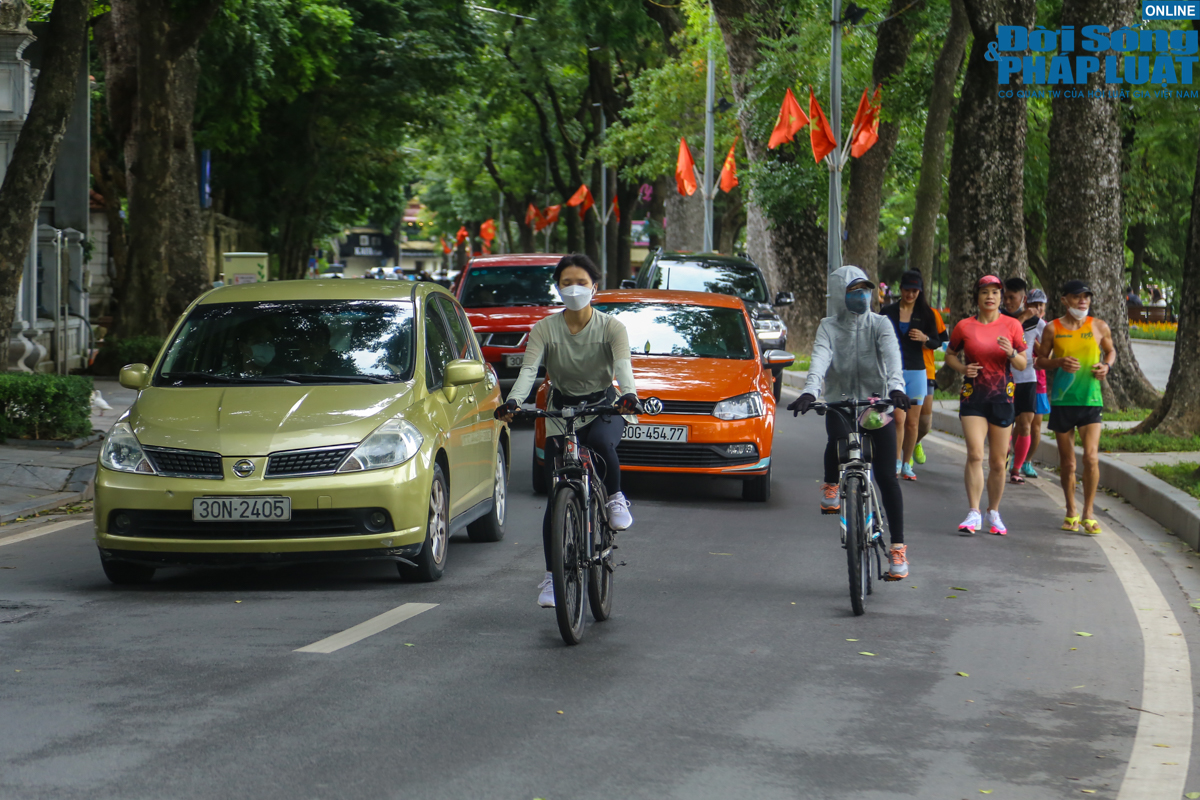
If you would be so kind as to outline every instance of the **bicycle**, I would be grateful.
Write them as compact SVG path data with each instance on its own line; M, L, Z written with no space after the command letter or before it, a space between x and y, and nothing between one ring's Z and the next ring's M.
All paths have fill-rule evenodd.
M849 424L850 434L838 442L841 545L846 549L851 602L854 615L859 616L865 612L865 597L873 592L871 561L873 554L876 579L886 580L883 565L888 556L885 533L886 520L872 475L870 439L864 435L863 417L871 411L884 412L891 406L891 402L877 398L866 400L849 400L811 404L811 408L822 416L828 411L840 414Z
M537 410L515 412L515 418L555 418L563 420L565 427L563 448L554 461L548 501L551 505L551 550L550 557L556 617L561 636L568 645L580 644L584 632L585 605L589 606L595 622L602 622L611 616L614 564L615 533L609 525L607 514L607 494L594 464L592 451L579 444L576 428L585 418L622 415L615 406L602 404L567 406L557 411Z

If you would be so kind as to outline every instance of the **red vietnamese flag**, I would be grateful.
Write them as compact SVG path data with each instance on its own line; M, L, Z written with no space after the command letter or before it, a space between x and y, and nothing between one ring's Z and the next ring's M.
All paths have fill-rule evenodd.
M868 96L868 89L865 87L851 127L852 137L856 137L859 131L863 130L869 122L872 106Z
M854 135L851 147L851 153L853 157L860 157L868 151L878 139L879 114L881 105L880 98L881 89L877 87L864 116L861 128ZM864 89L864 101L867 93ZM856 125L859 119L856 114Z
M614 194L613 200L611 206L615 221L619 223L621 219L620 209L617 196Z
M681 195L692 196L697 190L697 184L695 174L695 164L685 138L681 136L680 146L675 174L678 190Z
M542 219L542 213L534 204L529 203L525 217L525 224L528 225L535 224Z
M543 212L539 222L535 224L535 231L540 232L554 223L558 221L561 208L561 205L557 205L548 206Z
M457 243L461 245L469 238L469 234L465 226L461 226L455 237Z
M813 121L810 131L811 145L815 161L818 163L830 153L836 150L838 146L827 120L815 98L810 87L810 115Z
M490 244L490 242L494 240L496 235L496 227L494 219L488 219L482 223L480 230L480 235L484 242Z
M579 215L580 219L583 219L587 211L594 205L594 201L589 189L586 184L582 184L577 191L567 202L567 206L580 206Z
M793 141L796 133L811 121L807 118L789 86L786 92L781 107L776 125L772 132L768 145L768 149L772 149L785 142Z
M443 237L439 237L439 240L442 246L443 251L445 254L449 254L452 252L452 248L450 246Z
M735 150L737 143L737 137L735 140L730 149L724 162L720 175L720 187L722 191L728 193L739 184L736 172Z

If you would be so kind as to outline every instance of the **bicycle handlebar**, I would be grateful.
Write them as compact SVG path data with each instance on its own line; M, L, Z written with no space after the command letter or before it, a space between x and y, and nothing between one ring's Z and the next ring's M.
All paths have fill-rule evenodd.
M637 414L644 413L640 401L633 412L624 411L616 406L604 403L589 405L568 406L556 411L540 409L529 410L519 409L514 412L514 419L559 418L564 419L572 419L587 416L622 416L629 413Z
M853 399L829 402L815 402L809 407L820 415L824 414L827 409L837 409L854 410L862 408L873 408L879 411L885 411L893 406L892 400L884 398L874 398L866 400Z

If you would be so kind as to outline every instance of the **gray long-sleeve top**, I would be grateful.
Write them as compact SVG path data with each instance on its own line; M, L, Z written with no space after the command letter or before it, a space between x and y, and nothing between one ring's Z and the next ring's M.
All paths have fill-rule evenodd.
M829 291L836 314L821 320L817 331L804 392L819 398L823 382L825 400L866 399L872 396L886 398L892 390L905 390L900 349L893 325L886 317L869 311L861 315L850 312L845 305L846 287L856 281L869 279L862 270L854 266L844 266L829 275Z

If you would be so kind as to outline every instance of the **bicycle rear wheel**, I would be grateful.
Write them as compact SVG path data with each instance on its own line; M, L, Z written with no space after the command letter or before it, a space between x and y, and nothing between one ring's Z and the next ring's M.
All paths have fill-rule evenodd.
M598 560L589 570L588 591L589 606L593 617L597 622L606 620L611 615L614 566L613 562L614 558L611 548L613 541L613 534L604 518L602 498L595 492L592 498L592 534L589 538L593 547L592 553L594 558L600 559L600 554L607 550L608 554L602 560Z
M584 629L585 580L587 579L582 560L586 545L586 528L581 505L574 489L565 485L555 493L551 524L551 566L556 616L561 636L568 645L576 645L582 640Z
M864 572L870 570L870 563L864 564L864 557L866 535L863 511L865 498L861 479L855 475L845 479L845 495L843 499L846 523L846 548L849 584L852 610L857 617L865 612L864 600L866 591Z

